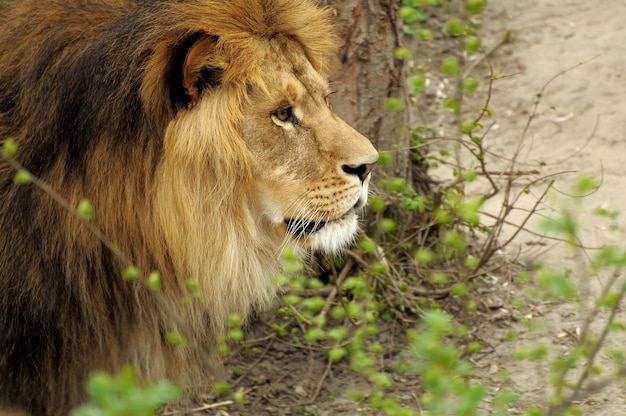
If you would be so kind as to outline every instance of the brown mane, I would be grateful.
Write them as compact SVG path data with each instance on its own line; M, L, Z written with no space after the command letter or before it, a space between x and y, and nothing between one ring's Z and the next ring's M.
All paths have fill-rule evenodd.
M231 312L245 316L270 304L275 291L269 280L279 269L276 237L262 235L250 223L249 207L251 174L248 153L237 131L250 85L262 88L259 40L280 36L299 42L316 72L325 73L333 47L328 10L318 8L306 0L200 0L178 1L146 0L13 0L0 9L0 140L12 136L18 144L17 160L75 206L81 198L88 198L94 207L94 222L144 274L156 269L163 275L163 290L156 295L140 282L125 282L121 277L125 264L74 218L37 187L12 185L12 170L0 160L0 334L0 408L14 405L36 415L62 415L83 399L83 382L93 368L114 371L131 362L142 376L149 379L166 377L187 385L206 382L214 368L203 351L214 351L214 338ZM212 117L198 121L204 140L199 144L178 115L195 110L203 91L219 84L220 88L206 105ZM198 279L204 299L186 304L180 300L188 295L185 285L188 278ZM179 349L163 341L169 331L177 331L186 337L191 347ZM164 153L181 157L164 160Z

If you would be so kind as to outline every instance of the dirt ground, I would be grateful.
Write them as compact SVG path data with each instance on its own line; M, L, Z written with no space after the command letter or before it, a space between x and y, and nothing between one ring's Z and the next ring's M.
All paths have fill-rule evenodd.
M484 123L492 128L485 145L491 153L501 156L490 161L496 170L506 165L502 156L511 156L521 146L517 161L518 170L537 172L530 180L546 176L554 180L553 189L537 209L539 216L549 216L562 209L577 206L569 196L573 182L582 175L592 175L602 182L602 186L583 200L580 210L583 226L580 239L586 247L593 248L608 243L620 244L626 231L626 218L623 214L611 221L592 214L597 207L622 211L626 198L626 115L626 24L626 2L614 0L525 0L499 0L490 2L480 19L483 25L481 35L487 50L497 44L507 30L513 31L511 41L497 49L490 60L498 79L494 84L490 107L495 113ZM485 383L491 396L503 387L520 393L520 400L509 409L509 414L521 414L528 406L544 406L549 397L549 359L533 363L512 360L511 354L524 345L547 344L554 355L571 349L593 297L599 293L607 276L590 276L581 265L583 257L553 239L540 237L531 232L521 232L502 254L508 258L516 257L523 267L538 261L550 267L569 269L584 295L579 303L530 303L522 311L532 324L523 326L507 305L507 299L524 297L526 288L503 270L491 276L494 291L503 301L472 328L488 347L471 359L479 370L477 382ZM205 406L199 405L194 414L229 415L352 415L377 413L350 399L349 391L369 392L368 383L361 377L355 377L344 364L328 369L322 355L273 338L266 338L228 364L228 370L239 367L249 369L242 377L233 376L230 382L234 389L241 389L249 397L241 409L225 398L221 405L219 397L212 396ZM581 395L579 402L585 415L603 416L626 415L626 386L617 382ZM419 379L396 374L397 399L417 409L415 393L419 387ZM544 189L546 181L542 181L518 202L520 208L531 208ZM525 210L519 209L510 218L512 225L505 228L502 238L510 236L525 217ZM543 88L539 114L525 131L536 97ZM393 351L397 327L390 329L380 340ZM626 346L626 333L612 333L609 345ZM494 198L485 205L485 212L497 213L502 199ZM525 224L528 230L538 230L536 218ZM516 341L505 341L509 331L519 334ZM488 402L484 406L484 414L491 414ZM311 404L305 404L313 395L317 399ZM480 185L469 191L480 192ZM626 320L626 312L617 319Z
M539 209L539 215L551 215L555 210L574 209L578 202L568 197L577 178L589 174L603 183L598 190L582 200L580 214L582 221L581 240L586 247L598 247L609 242L623 246L626 221L623 210L626 198L623 188L626 183L626 119L623 108L626 101L626 26L622 23L626 13L626 2L605 0L591 2L580 0L503 0L491 3L484 20L485 28L490 35L513 29L512 43L500 49L493 59L495 73L502 77L494 84L493 107L499 112L493 116L497 127L492 136L492 151L501 155L510 154L522 140L521 170L537 169L544 175L554 175L554 189ZM513 388L523 396L518 408L547 401L549 369L544 361L536 365L510 360L511 352L520 346L545 342L558 353L569 349L592 299L600 292L608 276L591 276L581 267L582 253L574 253L562 244L522 232L509 247L509 255L521 252L520 259L528 263L539 261L553 268L567 268L576 280L583 296L580 304L543 304L531 315L542 330L525 330L519 325L511 328L521 335L515 343L499 342L504 331L493 328L493 354L485 355L483 364L493 372L503 369L510 373ZM599 391L589 391L580 398L583 414L597 416L626 414L626 396L623 383L614 383ZM536 96L546 84L539 109L541 115L533 121L527 135L522 135ZM600 218L592 213L599 207L623 212L614 220ZM626 336L622 333L611 334L609 344L618 347L626 346ZM529 208L542 188L533 191L522 205ZM487 211L496 212L500 201L494 200L486 206ZM530 229L538 230L537 221L529 221ZM498 388L498 380L490 377L492 388ZM525 213L520 211L515 222L519 223ZM621 313L618 319L624 320L626 313Z

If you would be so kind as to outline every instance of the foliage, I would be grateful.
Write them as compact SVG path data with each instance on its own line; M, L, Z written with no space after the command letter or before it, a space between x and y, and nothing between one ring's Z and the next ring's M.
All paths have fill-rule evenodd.
M157 410L166 404L176 400L181 396L178 387L166 381L162 381L143 386L138 382L133 367L125 367L114 377L102 372L94 372L89 378L86 388L92 402L72 411L71 416L148 416L155 415Z

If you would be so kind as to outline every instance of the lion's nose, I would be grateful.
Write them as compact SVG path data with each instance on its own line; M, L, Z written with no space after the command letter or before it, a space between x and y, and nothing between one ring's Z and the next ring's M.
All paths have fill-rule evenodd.
M369 163L367 164L363 164L355 166L353 165L342 165L342 170L346 173L350 175L354 175L358 176L361 182L365 181L368 175L374 167L375 163Z

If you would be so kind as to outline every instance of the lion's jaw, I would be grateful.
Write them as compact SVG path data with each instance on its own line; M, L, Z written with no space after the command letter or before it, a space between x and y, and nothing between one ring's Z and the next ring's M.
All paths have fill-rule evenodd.
M368 194L368 188L370 177L368 176L363 183L355 186L355 194L347 199L349 208L335 211L332 216L328 213L326 218L317 216L318 219L308 219L310 215L315 214L316 209L303 207L296 215L291 213L298 211L281 208L280 198L273 198L271 192L263 192L263 196L260 197L262 206L260 214L269 222L269 226L279 233L281 240L291 244L297 248L308 249L322 252L339 253L353 242L359 228L359 217L360 213L367 202Z
M328 222L320 229L306 236L307 242L310 247L315 250L336 253L340 251L352 243L358 231L358 211L363 207L367 200L367 191L368 185L363 185L361 195L355 205L346 213L337 219ZM300 240L296 234L296 243Z
M368 188L370 177L368 176L364 182L360 185L360 192L354 204L344 213L339 213L338 217L324 221L318 220L318 221L299 218L289 218L284 220L286 227L286 233L289 239L295 243L296 245L322 252L337 253L352 243L359 229L359 214L367 202L368 194Z

